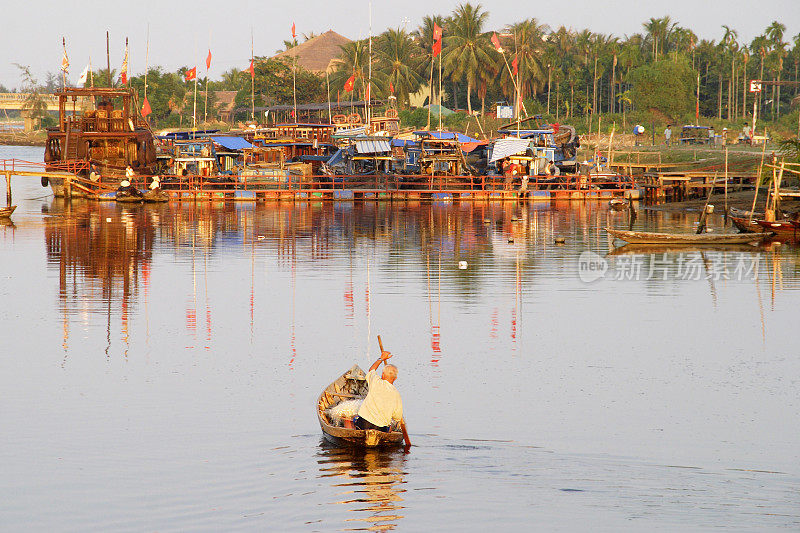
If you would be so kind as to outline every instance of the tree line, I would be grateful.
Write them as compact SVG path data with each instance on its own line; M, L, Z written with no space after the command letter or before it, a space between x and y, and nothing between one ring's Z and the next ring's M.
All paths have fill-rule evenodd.
M481 4L463 3L448 14L424 16L415 30L390 29L372 38L372 97L382 99L394 94L401 109L410 109L413 95L425 103L442 101L445 106L484 116L498 101L514 105L518 93L525 111L545 115L548 119L588 123L599 114L659 122L693 122L698 103L701 119L735 123L751 117L755 98L759 103L759 118L791 125L800 103L798 86L765 85L761 93L749 92L749 80L797 81L800 62L800 33L790 39L783 24L775 21L749 43L739 37L737 30L721 25L719 39L701 39L690 29L681 26L667 16L644 21L641 32L621 37L563 27L552 28L532 17L495 30L487 27L489 13ZM346 43L328 78L296 67L298 103L366 98L370 63L368 39ZM186 125L192 114L193 84L184 82L185 67L173 73L156 66L147 72L147 97L153 112L150 120L159 125ZM292 62L263 56L255 59L255 105L292 104ZM251 106L251 77L248 70L230 69L217 80L199 79L200 91L208 89L212 111L215 91L236 91L236 106L243 109ZM434 25L443 28L442 52L438 58L433 55ZM144 76L132 76L131 85L143 96ZM107 81L110 74L102 69L95 74L95 85ZM284 41L286 49L297 45L297 41ZM353 91L345 90L349 79L353 79ZM501 52L491 40L496 34Z

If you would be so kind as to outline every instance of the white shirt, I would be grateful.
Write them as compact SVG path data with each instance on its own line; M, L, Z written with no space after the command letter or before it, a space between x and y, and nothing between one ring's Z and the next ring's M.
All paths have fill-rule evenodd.
M368 387L368 393L361 406L358 412L358 416L366 420L379 427L389 426L392 420L401 421L403 414L401 397L394 385L383 379L374 371L369 371L366 376Z

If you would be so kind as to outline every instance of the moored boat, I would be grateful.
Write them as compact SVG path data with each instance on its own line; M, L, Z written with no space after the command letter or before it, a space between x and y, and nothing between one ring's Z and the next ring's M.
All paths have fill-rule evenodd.
M12 213L13 213L17 206L13 205L4 208L0 208L0 218L6 218L10 217Z
M317 412L320 425L324 436L328 441L339 444L368 447L391 447L400 445L403 441L403 432L398 428L393 427L389 433L376 430L362 430L345 427L330 414L330 410L344 401L364 399L369 391L365 373L357 364L351 368L324 389L318 400Z
M757 234L753 233L722 234L712 233L695 234L675 233L661 233L619 230L606 227L605 230L614 237L631 244L693 244L697 245L704 244L742 244L759 242L773 234L770 233Z

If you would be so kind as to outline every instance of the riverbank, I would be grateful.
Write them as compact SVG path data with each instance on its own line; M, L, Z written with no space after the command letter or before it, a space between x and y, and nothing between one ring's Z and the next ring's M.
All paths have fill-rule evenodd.
M705 198L695 198L688 200L661 204L646 207L647 210L672 213L689 212L700 212L707 201ZM754 191L739 191L728 194L727 206L745 210L751 210L753 203ZM788 199L781 202L782 211L793 212L800 210L800 200L793 199L789 200ZM720 212L724 211L725 201L725 194L714 194L709 201ZM766 201L767 189L760 189L756 201L756 211L763 211L764 203Z
M0 132L0 145L33 146L38 146L45 147L47 136L46 130L37 130L30 132Z

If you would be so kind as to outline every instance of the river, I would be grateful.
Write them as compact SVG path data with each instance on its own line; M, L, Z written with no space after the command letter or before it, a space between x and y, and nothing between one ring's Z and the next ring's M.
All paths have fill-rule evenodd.
M34 178L14 177L14 221L0 225L0 391L0 525L5 530L89 531L305 531L666 530L775 530L800 528L800 361L795 330L800 283L800 251L791 245L710 250L616 251L602 226L626 226L626 214L611 212L605 203L363 203L197 203L134 206L54 199ZM366 369L378 355L378 333L399 369L399 387L413 444L410 453L342 450L324 444L315 413L317 395L355 362ZM638 227L691 231L697 215L639 211ZM4 146L1 157L41 161L41 148ZM715 214L709 226L722 232L723 219Z

